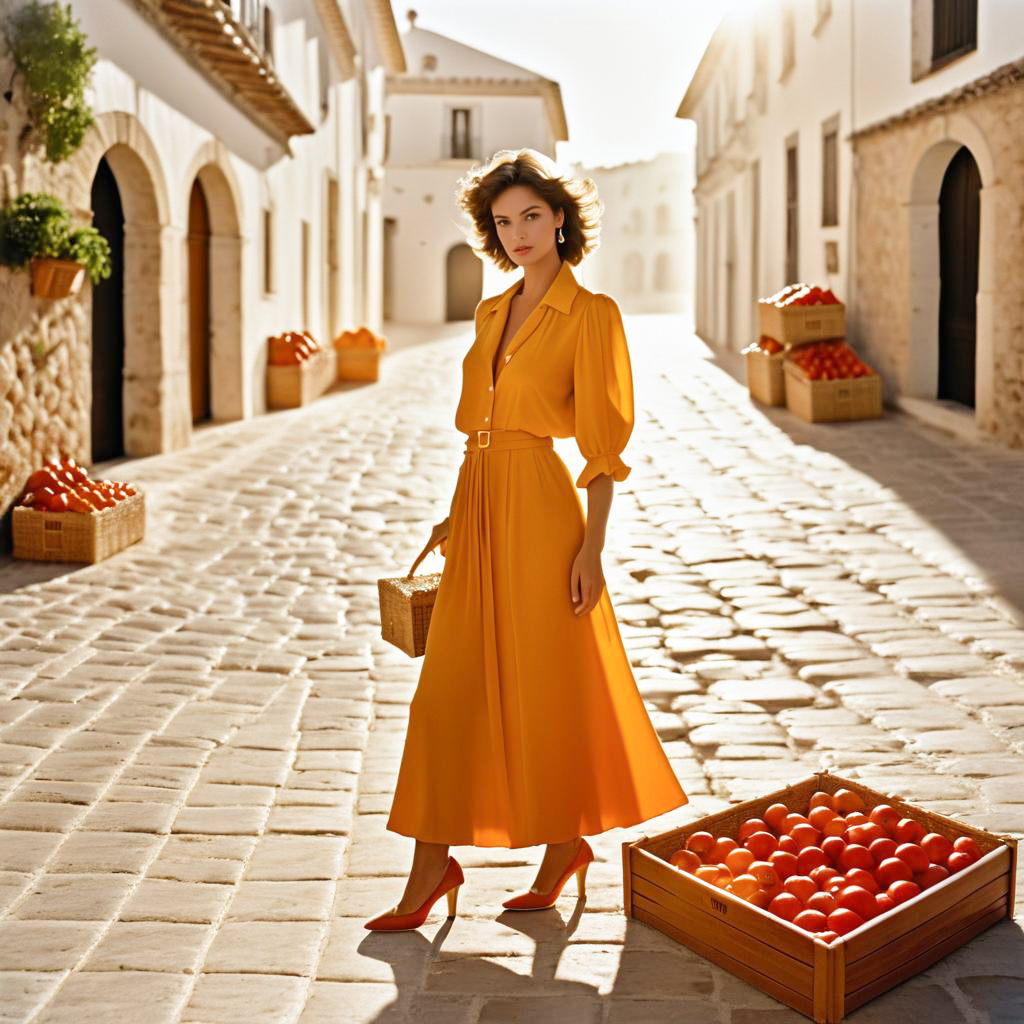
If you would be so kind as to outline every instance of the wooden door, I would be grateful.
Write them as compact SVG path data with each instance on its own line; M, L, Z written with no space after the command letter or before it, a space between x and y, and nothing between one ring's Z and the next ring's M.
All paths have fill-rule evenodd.
M92 288L92 351L91 458L94 463L120 457L124 454L123 401L124 348L123 287L124 217L117 182L107 161L101 157L91 189L91 203L94 225L110 244L112 274Z
M210 229L209 212L204 191L198 177L193 184L190 196L187 240L188 258L189 314L189 360L192 420L193 424L209 418L211 414L210 333Z
M980 210L980 174L974 158L966 147L961 147L952 159L943 179L939 200L940 287L938 398L952 400L973 408L975 404L976 323L976 297L978 285Z

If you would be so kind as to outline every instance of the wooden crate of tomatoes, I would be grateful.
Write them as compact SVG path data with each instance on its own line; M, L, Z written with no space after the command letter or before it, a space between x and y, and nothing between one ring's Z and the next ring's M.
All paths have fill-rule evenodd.
M810 422L847 421L881 417L883 412L881 376L857 356L843 337L792 346L786 351L783 363L786 405L795 414Z
M293 408L304 405L322 395L334 382L335 367L333 350L323 348L309 332L289 331L269 339L267 375L267 407L273 409Z
M379 379L380 354L388 348L386 339L375 334L364 326L357 330L344 332L334 339L334 346L337 358L337 380L342 381L375 381Z
M785 387L783 365L785 346L777 340L762 334L758 341L752 343L741 351L746 357L747 381L749 391L752 397L763 404L774 406L781 406L785 404Z
M1017 843L924 810L836 775L821 772L799 783L671 831L622 843L625 914L647 923L813 1020L829 1024L932 964L1004 917L1013 917Z
M145 506L143 493L126 482L91 478L86 471L71 458L48 463L29 477L21 498L12 510L13 556L19 558L48 561L97 562L142 539L145 533Z
M845 307L830 290L800 282L788 285L771 296L758 300L759 332L775 339L786 345L832 337L844 336L846 332Z

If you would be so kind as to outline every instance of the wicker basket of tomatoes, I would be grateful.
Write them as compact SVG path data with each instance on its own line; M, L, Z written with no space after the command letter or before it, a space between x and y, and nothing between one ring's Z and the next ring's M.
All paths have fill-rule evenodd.
M268 408L275 409L293 408L304 405L322 395L334 382L335 367L333 350L323 348L308 331L289 331L269 339L266 398Z
M820 772L796 784L671 831L622 844L625 914L647 923L815 1021L830 1024L935 962L1006 916L1013 918L1017 841L966 825L838 776Z
M785 389L783 367L785 346L776 339L762 334L758 341L752 343L741 351L746 357L747 380L749 392L753 398L765 405L780 406L785 405Z
M846 421L880 417L883 413L882 380L875 370L859 359L845 339L840 337L790 347L785 354L783 366L786 406L797 415L810 422Z
M12 510L13 555L17 558L47 561L97 562L142 539L145 533L145 506L143 493L127 482L92 478L73 458L48 463L29 477L21 498Z
M375 381L379 379L380 356L387 348L387 341L364 326L354 331L346 331L335 338L333 342L337 358L337 380L342 381Z
M802 283L789 284L771 296L758 300L759 332L776 339L785 345L846 335L845 307L830 290Z

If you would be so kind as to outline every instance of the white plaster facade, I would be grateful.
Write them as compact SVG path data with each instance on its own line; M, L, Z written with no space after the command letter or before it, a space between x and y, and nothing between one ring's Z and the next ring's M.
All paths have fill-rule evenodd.
M1010 373L1009 389L1017 388L1013 341L993 342L997 229L996 203L999 193L1002 211L1019 217L1022 201L1009 158L1000 166L990 155L1005 148L1015 119L981 117L978 82L1024 57L1024 7L1014 0L978 0L976 45L947 61L931 61L933 0L894 4L881 0L783 0L753 5L722 22L707 49L677 113L696 121L698 137L696 161L697 261L696 323L699 335L722 350L740 350L756 333L756 298L787 283L786 144L797 145L796 278L829 286L847 303L849 334L883 370L887 398L936 419L936 413L912 404L913 397L935 403L938 311L938 193L944 172L961 146L967 146L981 170L981 221L977 307L977 429L1016 442L1022 427L996 421L998 373ZM823 225L823 133L830 123L838 129L837 224ZM923 122L909 137L896 136L911 119ZM833 271L825 263L829 242L838 263ZM890 271L884 282L871 270L884 265ZM888 132L894 140L888 151L879 141ZM877 293L884 288L895 296L882 303ZM1024 285L1019 275L1011 286L1021 296ZM916 111L928 104L938 105L932 113Z
M385 73L405 67L400 42L387 0L228 0L225 12L259 14L271 67L313 133L286 136L233 99L206 66L166 29L161 0L71 0L71 12L99 54L88 96L96 120L78 151L54 166L17 144L24 117L20 93L3 113L0 136L3 202L26 190L57 193L83 223L91 219L90 189L102 157L113 171L125 217L123 447L127 455L148 454L188 446L194 429L190 391L188 233L190 192L198 178L209 210L209 334L210 404L213 421L243 418L264 412L267 338L283 330L307 328L323 342L349 327L381 328L382 220ZM29 471L57 451L88 465L91 451L90 328L91 288L54 304L29 298L26 275L9 275L9 308L18 314L0 325L4 347L26 346L45 322L65 325L71 371L58 404L68 412L52 430L54 416L32 420L0 414L0 511L6 509ZM30 361L15 357L0 379L0 400L32 390L9 375L30 372ZM23 1L2 0L0 16ZM11 73L6 52L0 60L6 82Z
M386 107L388 124L387 179L384 208L387 239L384 258L387 295L385 318L400 322L438 323L472 316L471 295L479 297L506 288L510 278L487 261L483 263L466 255L468 220L454 203L458 180L475 165L485 162L497 150L531 147L553 158L557 141L568 139L558 85L534 73L416 25L414 16L401 36L407 64L407 73L388 75Z
M593 177L603 204L599 247L580 265L589 289L613 295L625 313L691 311L694 280L693 150L685 152L664 152L651 159L610 166L577 167L573 173L578 177Z

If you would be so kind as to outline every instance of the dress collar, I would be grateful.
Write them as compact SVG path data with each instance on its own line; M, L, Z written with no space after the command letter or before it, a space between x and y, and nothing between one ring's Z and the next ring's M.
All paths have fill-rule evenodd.
M560 269L537 306L548 305L566 314L570 312L573 301L580 288L572 272L570 264L563 260ZM522 284L523 278L519 277L514 284L504 291L488 312L488 316L496 311L499 307L510 302L512 297Z

